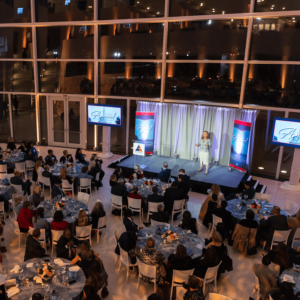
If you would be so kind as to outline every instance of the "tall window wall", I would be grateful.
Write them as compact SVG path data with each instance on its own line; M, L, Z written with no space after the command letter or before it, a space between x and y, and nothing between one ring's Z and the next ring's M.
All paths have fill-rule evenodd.
M13 136L17 142L21 141L25 132L30 139L43 145L52 144L49 135L49 117L48 97L57 95L80 96L87 103L102 103L123 105L124 128L112 131L111 138L112 151L116 153L131 153L131 138L134 125L134 109L136 100L187 103L255 109L260 111L257 121L252 173L283 179L289 178L293 154L293 150L286 147L272 147L269 142L270 127L275 116L299 118L300 110L300 44L296 42L300 36L300 4L296 1L274 0L213 0L209 1L201 0L111 0L107 1L89 0L22 0L14 1L0 0L0 142L6 141L9 136ZM85 133L86 149L102 148L102 128L88 125Z

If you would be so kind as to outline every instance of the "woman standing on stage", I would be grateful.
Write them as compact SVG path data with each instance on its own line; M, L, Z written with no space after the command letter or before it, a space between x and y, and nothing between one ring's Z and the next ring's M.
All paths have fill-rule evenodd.
M198 171L198 172L202 171L203 167L203 164L206 165L206 169L205 176L208 172L209 166L209 150L211 145L210 134L206 131L204 131L201 138L200 143L195 145L198 147L200 146L199 157L200 155L200 168Z

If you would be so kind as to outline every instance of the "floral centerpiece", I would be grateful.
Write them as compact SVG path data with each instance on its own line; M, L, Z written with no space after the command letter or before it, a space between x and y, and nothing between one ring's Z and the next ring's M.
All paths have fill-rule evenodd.
M51 278L52 274L52 272L51 272L53 268L49 265L44 263L42 267L38 269L38 275L43 278L43 279L48 280Z
M58 200L55 205L57 209L58 208L63 208L65 205L66 204L62 202L58 202Z

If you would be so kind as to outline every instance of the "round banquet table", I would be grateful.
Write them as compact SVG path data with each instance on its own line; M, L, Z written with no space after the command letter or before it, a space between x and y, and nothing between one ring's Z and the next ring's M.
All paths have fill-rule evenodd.
M55 274L57 277L58 281L55 283L52 282L52 278L47 281L43 280L44 288L46 284L49 284L50 288L53 288L55 291L52 295L57 297L57 299L66 300L72 299L80 294L84 286L86 279L85 275L81 268L76 272L69 272L69 265L65 266L66 268L65 273L62 274L64 268L55 264L54 261L55 258L49 257L43 258L37 258L29 260L18 265L23 269L23 273L12 273L8 269L8 275L6 280L15 279L19 285L20 292L9 299L14 300L29 300L34 293L40 293L45 295L46 293L42 287L41 283L37 283L32 279L36 276L38 276L37 270L38 268L36 264L39 264L40 268L42 263L44 259L48 260L51 265L55 270ZM77 282L66 287L62 282L62 276L68 276L68 281L72 280L73 277ZM24 276L29 279L29 282L33 282L33 286L29 287L27 283L23 284L19 278L20 274ZM35 263L34 267L28 268L26 267L28 263ZM60 258L65 263L70 263L70 261ZM53 296L52 299L56 299Z
M155 240L155 247L163 253L165 259L168 259L169 255L173 254L176 250L178 244L182 244L186 247L188 255L189 255L193 258L199 257L202 253L202 249L206 246L204 240L197 235L193 233L186 233L189 231L184 230L179 227L170 226L170 230L175 232L179 235L179 240L175 241L164 243L161 237L160 228L163 228L165 226L161 226L157 225L159 226L154 226L146 227L138 232L138 240L137 245L141 248L146 246L146 241L148 237L152 236Z
M67 167L67 174L71 177L77 177L79 173L84 165L80 163L73 163L73 166L71 167ZM55 165L51 167L51 171L54 176L60 176L60 172L62 167L66 165L60 163L56 163Z
M253 211L255 215L255 220L259 222L261 216L267 217L272 215L272 210L274 206L275 205L258 200L252 199L247 201L238 199L234 199L227 202L228 204L226 208L227 210L231 212L232 216L233 216L238 220L240 220L245 219L246 215L246 211L249 209L253 210ZM258 210L253 208L250 208L250 206L254 201L259 202L262 206L262 208ZM279 213L288 217L288 214L283 210ZM242 207L241 203L247 204L246 205L246 207Z
M284 281L284 275L287 275L292 277L294 282L294 290L295 294L300 291L300 275L299 271L297 271L293 268L289 268L282 272L279 278L279 281L282 282Z
M15 163L22 162L24 161L24 156L21 154L16 154L15 157L13 153L12 156L8 158L6 156L3 160L3 162L7 163L8 168L10 168L14 170L15 168Z
M154 185L146 185L145 183L145 179L133 179L130 183L126 183L126 187L128 192L131 192L133 187L133 186L137 186L139 189L140 194L144 197L147 198L148 195L153 195L152 188L155 184L158 188L158 194L160 195L164 195L164 192L168 185L164 183L159 180L150 180L153 181Z

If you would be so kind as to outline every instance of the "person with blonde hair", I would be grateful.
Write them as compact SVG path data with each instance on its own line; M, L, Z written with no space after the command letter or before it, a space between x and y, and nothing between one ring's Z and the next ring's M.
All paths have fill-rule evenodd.
M95 160L91 160L88 167L88 175L91 175L93 177L92 182L97 188L102 187L103 185L100 179L100 175L102 170L100 168L99 169ZM99 172L99 177L97 181L97 175Z
M69 184L72 184L74 181L74 177L70 177L67 173L67 169L64 165L64 167L62 167L60 171L61 179L62 180L67 180Z
M89 219L85 210L81 209L78 214L78 216L76 220L75 221L75 226L83 227L84 226L90 225L91 223Z
M38 207L38 206L42 200L43 201L44 201L44 197L41 186L40 185L36 185L35 187L34 185L32 199L31 203L34 207Z
M210 135L208 131L204 131L201 138L200 143L198 143L197 142L196 147L200 147L199 156L200 164L200 168L198 171L198 172L202 171L203 167L203 163L206 167L206 170L205 175L209 174L208 173L210 157L209 158L211 143Z
M8 138L7 149L12 151L16 149L16 146L13 140L13 137L10 137Z
M17 218L23 206L22 200L24 199L20 196L16 196L15 198L14 196L14 207L15 205L14 209L17 216Z
M73 158L71 154L69 154L67 150L65 150L63 151L63 155L60 159L59 162L64 164L65 163L73 163Z
M36 182L37 182L38 179L42 177L42 173L44 170L45 169L41 166L43 165L42 160L37 159L39 160L36 161L36 165L33 171L33 173L32 180Z
M202 252L204 255L206 251L211 247L213 247L216 251L220 261L222 257L222 256L227 249L223 242L223 241L222 237L220 233L214 229L212 236L209 242L203 250Z
M210 190L209 195L215 194L215 196L216 194L218 198L218 202L222 202L220 201L225 200L224 194L222 193L219 185L217 184L213 184L211 187L211 192Z
M92 221L92 228L94 229L98 229L98 219L105 216L106 214L105 210L104 209L103 204L102 202L97 200L97 201L94 206L91 213Z

